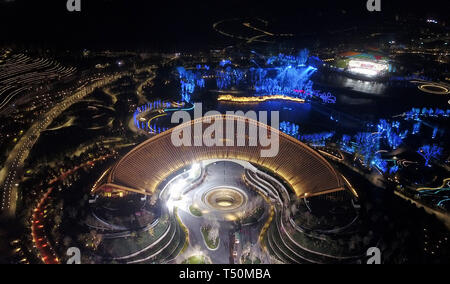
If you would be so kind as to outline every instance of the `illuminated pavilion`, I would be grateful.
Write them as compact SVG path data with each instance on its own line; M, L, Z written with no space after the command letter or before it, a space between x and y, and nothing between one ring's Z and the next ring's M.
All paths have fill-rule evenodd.
M299 198L310 197L345 190L345 183L341 175L321 156L317 152L295 139L265 124L241 116L220 115L211 117L196 119L153 137L132 150L111 168L96 184L94 191L110 190L129 191L149 195L155 192L161 183L176 171L200 161L217 159L246 161L275 173L287 183ZM240 123L245 126L246 130L251 126L266 130L269 134L278 132L279 138L279 153L274 157L261 157L262 146L185 146L177 147L172 144L171 137L174 130L189 129L194 141L196 137L195 128L201 126L203 135L205 129L212 123L224 123L224 137L229 137L226 132L225 123ZM245 145L250 145L249 130L245 133ZM236 130L240 127L233 127L236 136Z

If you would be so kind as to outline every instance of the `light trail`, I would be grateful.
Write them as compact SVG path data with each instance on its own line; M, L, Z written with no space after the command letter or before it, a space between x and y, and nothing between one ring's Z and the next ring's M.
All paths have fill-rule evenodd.
M217 100L220 101L241 102L257 103L274 100L282 100L294 102L299 103L303 103L307 102L303 99L281 95L274 95L255 97L237 97L230 95L220 95Z
M448 179L444 179L443 183L440 187L436 188L429 188L423 187L425 188L419 188L415 191L430 191L439 190L444 188L447 187L447 182L450 182L450 178L446 178Z
M163 113L163 114L158 115L149 119L147 125L148 125L148 129L149 128L151 133L156 133L156 129L155 131L151 126L150 123L154 120L161 117L167 116L167 113Z
M434 83L432 84L425 84L421 85L418 87L421 91L432 94L443 95L449 94L450 92L449 88L445 87L445 86ZM435 90L433 90L433 88L435 89L439 89L441 91Z

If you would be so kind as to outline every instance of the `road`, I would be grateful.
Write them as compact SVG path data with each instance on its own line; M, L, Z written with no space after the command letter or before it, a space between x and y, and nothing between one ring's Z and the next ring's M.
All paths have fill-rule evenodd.
M41 132L45 130L58 116L71 106L90 94L96 89L111 83L119 79L128 74L125 72L107 76L101 79L95 79L79 88L75 93L56 105L43 116L41 120L34 123L16 144L12 151L11 151L0 172L0 183L2 187L1 204L0 208L2 217L11 218L15 218L18 196L18 183L22 174L24 163L34 145L38 141Z
M156 72L151 68L150 67L147 71L151 74L151 76L141 83L137 88L136 93L138 97L138 104L140 105L144 104L147 100L144 94L143 89L146 86L152 84L153 81L156 77Z

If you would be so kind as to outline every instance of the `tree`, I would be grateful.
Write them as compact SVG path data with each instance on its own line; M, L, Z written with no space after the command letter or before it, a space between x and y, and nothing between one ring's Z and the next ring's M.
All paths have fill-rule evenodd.
M442 154L442 148L434 144L432 145L426 145L420 148L419 148L418 152L425 160L425 166L429 166L429 163L431 159L438 159Z

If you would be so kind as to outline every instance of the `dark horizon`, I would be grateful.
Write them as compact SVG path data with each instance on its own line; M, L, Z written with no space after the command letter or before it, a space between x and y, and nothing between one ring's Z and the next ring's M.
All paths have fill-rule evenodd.
M165 1L161 3L140 2L131 4L127 1L120 0L82 1L82 11L70 13L66 10L66 0L54 1L47 3L41 1L3 0L0 4L0 44L13 44L63 48L140 48L171 49L190 46L197 48L202 46L216 44L224 39L213 31L212 25L215 21L237 17L261 17L270 21L273 28L294 33L321 32L335 29L369 25L376 26L388 20L393 20L396 15L413 15L419 17L433 16L442 21L448 21L447 6L443 1L427 1L426 7L418 3L404 0L400 1L382 1L382 12L369 13L366 9L366 0L358 0L341 2L324 0L314 1L301 1L294 3L286 1L278 2L275 6L272 1L247 2L231 0L226 2L214 3L203 1L188 2L174 1Z

